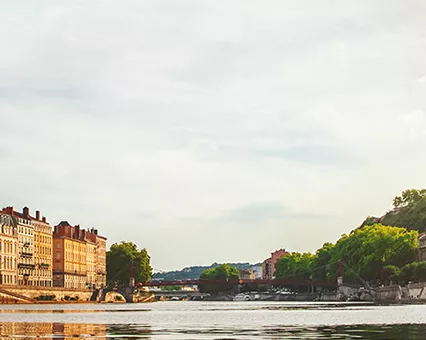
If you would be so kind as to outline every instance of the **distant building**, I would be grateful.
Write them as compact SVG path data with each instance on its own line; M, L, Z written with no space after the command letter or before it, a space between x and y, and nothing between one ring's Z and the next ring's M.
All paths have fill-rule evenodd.
M262 265L255 265L257 266L252 266L251 268L253 271L254 279L262 279L263 276L262 275L263 270L262 269Z
M272 274L273 276L271 265L271 258L268 258L264 260L262 264L262 278L266 280L268 280L272 279Z
M419 261L426 261L426 232L422 232L424 233L419 234L418 240L419 242Z
M254 279L254 275L253 270L249 269L244 269L246 270L239 270L240 274L240 279L243 280L252 280Z
M275 265L278 260L279 259L284 256L289 255L289 253L284 249L280 249L271 253L271 257L265 260L262 264L262 275L263 279L268 280L273 279L274 277L275 269Z

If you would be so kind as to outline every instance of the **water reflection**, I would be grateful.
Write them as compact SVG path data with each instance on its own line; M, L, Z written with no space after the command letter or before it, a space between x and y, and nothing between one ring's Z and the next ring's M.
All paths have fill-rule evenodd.
M0 339L31 339L35 338L52 339L74 339L82 337L87 338L96 337L96 339L106 339L106 326L104 325L61 323L34 323L12 322L8 323L0 323Z
M51 339L73 339L80 338L101 340L114 338L123 339L204 339L251 339L255 338L262 339L332 339L336 340L351 339L378 340L418 340L425 339L426 325L413 325L409 324L399 325L375 325L371 326L363 325L353 326L293 327L283 326L265 327L258 329L245 329L228 327L194 328L190 327L153 329L149 326L143 325L115 325L60 323L37 323L12 322L0 324L0 339L32 339L36 338Z

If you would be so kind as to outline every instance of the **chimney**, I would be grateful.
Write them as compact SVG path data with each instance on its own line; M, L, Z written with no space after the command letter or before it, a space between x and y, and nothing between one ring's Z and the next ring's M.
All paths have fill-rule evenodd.
M43 216L42 218L42 222L46 223L46 217ZM39 219L39 218L40 217L36 218Z
M28 207L24 207L23 210L23 215L27 218L29 218L29 208Z
M76 225L75 228L75 233L74 237L75 239L79 239L80 237L80 225Z
M3 209L4 214L5 213L12 216L14 215L14 210L13 206L9 206Z
M96 229L94 229L94 234L97 235L98 235L98 230Z
M40 218L40 212L38 209L36 212L36 220L38 220L39 222Z

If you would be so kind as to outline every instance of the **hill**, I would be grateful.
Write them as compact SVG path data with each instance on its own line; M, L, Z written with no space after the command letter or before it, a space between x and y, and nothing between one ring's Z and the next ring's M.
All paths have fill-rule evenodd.
M204 270L214 268L222 264L218 263L214 263L208 266L193 266L184 268L181 270L155 273L152 277L152 279L168 281L177 280L183 280L198 279ZM246 263L228 263L231 267L235 267L239 270L251 269L255 270L256 267L261 267L261 263L254 264Z
M385 225L405 228L409 230L416 230L421 233L425 231L426 227L426 189L417 190L415 189L409 189L402 192L401 196L396 196L393 201L393 209L384 214L382 217L374 217L370 216L362 223L361 227L378 223Z

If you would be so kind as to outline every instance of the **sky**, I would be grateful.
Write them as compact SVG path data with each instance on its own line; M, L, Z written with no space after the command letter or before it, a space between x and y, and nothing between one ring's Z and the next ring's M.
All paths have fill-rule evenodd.
M367 215L381 215L391 208L392 198L406 188L426 188L426 2L422 0L275 0L208 0L36 1L0 1L0 205L41 211L53 226L63 220L89 228L94 227L112 243L127 239L148 250L155 270L167 270L216 262L261 262L275 249L284 248L290 251L313 251L361 224Z

